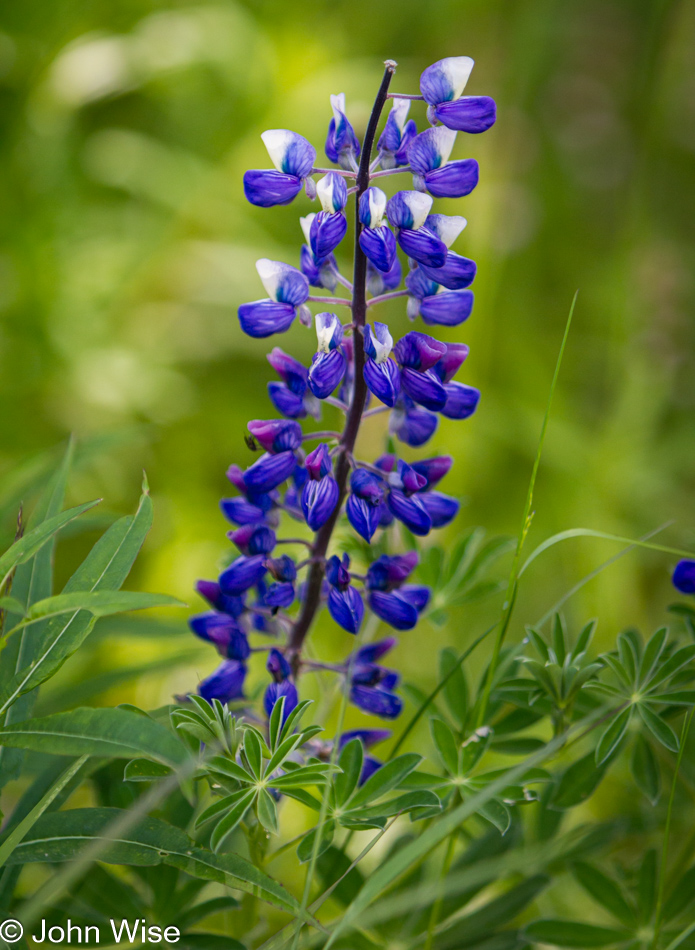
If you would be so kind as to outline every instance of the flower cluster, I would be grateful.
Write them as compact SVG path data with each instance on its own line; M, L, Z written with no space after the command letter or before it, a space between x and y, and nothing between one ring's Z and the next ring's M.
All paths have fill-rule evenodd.
M251 337L263 338L288 331L295 322L315 328L317 345L310 367L275 346L267 358L278 378L268 382L268 394L279 418L249 421L248 445L262 454L245 471L233 464L227 474L237 493L221 502L222 513L233 526L227 536L239 552L215 581L199 581L197 589L211 609L190 619L191 631L215 646L224 661L198 688L203 699L243 702L248 659L252 649L266 650L270 681L263 696L266 715L283 696L285 717L298 705L297 679L302 671L329 669L343 677L349 701L368 714L392 720L402 711L397 672L379 663L396 642L394 637L360 645L338 666L303 658L302 644L321 605L341 629L358 636L367 610L396 631L412 631L430 600L430 589L410 580L418 561L417 553L379 555L362 574L354 573L348 553L331 550L333 527L342 516L367 544L399 524L418 537L449 524L458 513L458 500L437 490L454 461L447 455L407 461L392 448L399 442L416 449L431 440L441 416L460 421L474 414L481 393L455 378L469 353L465 343L445 343L416 328L395 339L388 323L367 319L375 305L402 297L408 318L429 328L460 326L471 314L476 263L450 249L467 224L464 218L435 212L434 199L467 196L479 182L477 161L451 158L458 133L480 133L495 123L495 104L489 97L462 95L474 62L469 57L451 57L429 66L421 75L420 95L400 96L386 92L396 64L388 63L367 133L361 140L348 120L344 95L331 96L332 112L324 151L333 169L316 167L316 149L299 133L278 128L262 134L273 168L245 172L243 189L249 202L262 208L289 204L302 193L321 208L299 218L304 240L297 266L262 258L255 266L267 297L239 306L240 328ZM391 450L368 461L354 457L356 436L364 419L388 411ZM336 256L349 228L346 212L351 194L355 197L356 256L352 281L342 273ZM301 420L320 417L323 402L337 408L346 416L343 432L303 432ZM306 523L314 541L278 536L288 517ZM412 100L424 101L429 128L419 131L409 113ZM412 187L389 195L380 187L399 174L412 175ZM285 543L308 546L308 557L298 562L276 548ZM388 97L393 102L372 156L379 114ZM387 735L381 730L357 730L366 747ZM272 648L249 645L252 633L277 638ZM342 321L334 310L349 307L350 318ZM373 771L380 763L367 757L365 765ZM337 740L341 745L354 735L348 732Z

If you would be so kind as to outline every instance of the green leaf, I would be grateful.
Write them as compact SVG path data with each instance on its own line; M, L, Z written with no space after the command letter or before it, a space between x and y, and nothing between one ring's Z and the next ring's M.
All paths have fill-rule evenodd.
M317 860L317 869L326 889L340 880L332 892L332 897L344 906L352 901L364 882L364 878L358 867L351 868L352 861L345 853L334 846L330 846Z
M102 591L78 592L57 595L37 602L26 612L22 621L15 625L8 635L39 620L81 610L89 611L96 618L107 616L122 612L165 606L186 606L183 602L169 595L124 591Z
M637 904L640 915L640 919L643 923L647 923L651 920L657 898L657 855L655 849L650 849L645 854L641 865L637 885Z
M660 793L660 771L658 761L650 745L640 732L635 738L630 764L633 777L638 787L653 805L657 803Z
M256 796L256 789L252 788L241 794L235 803L215 827L212 833L210 841L211 846L214 851L218 851L219 849L240 823L251 806Z
M245 783L249 783L253 781L253 777L243 768L230 758L225 756L213 756L207 763L208 771L230 777L238 781Z
M152 522L152 504L148 494L143 493L136 515L119 519L101 538L68 582L63 592L98 590L118 590L124 582L148 532ZM32 661L13 675L11 679L0 688L0 716L21 696L52 676L68 657L77 650L93 628L94 618L91 614L79 611L73 614L54 618L47 623L33 651Z
M511 824L511 814L508 808L501 802L495 799L492 799L481 807L477 812L494 825L501 835L505 835Z
M589 798L597 788L605 774L605 766L596 766L595 752L591 752L572 764L563 774L556 788L551 804L552 808L562 810L573 807Z
M169 764L179 764L186 759L186 751L176 737L163 726L153 720L116 708L79 708L74 710L0 728L0 743L14 747L55 755L125 757L144 756Z
M217 818L225 813L230 809L242 798L250 791L246 788L242 788L216 801L209 806L196 817L195 824L196 828L200 827L209 821Z
M637 705L639 713L644 723L659 742L672 752L678 752L679 748L679 742L678 738L669 725L651 710L647 705L641 703Z
M439 679L445 681L444 690L445 700L450 711L461 729L465 726L468 710L468 689L466 677L456 651L448 647L440 651L439 662Z
M545 745L544 741L538 738L530 737L520 737L516 738L493 740L492 747L495 751L501 754L512 755L528 755L540 749Z
M602 734L596 747L595 756L596 765L600 766L610 759L617 748L625 733L631 720L634 707L629 706L617 715Z
M549 662L550 656L548 648L544 640L540 634L530 626L526 626L526 632L529 640L533 645L544 663Z
M572 663L576 663L586 652L590 645L597 626L597 620L594 619L588 622L582 630L579 636L576 644L571 654L571 659Z
M12 544L10 548L0 557L0 588L3 586L9 574L18 566L31 558L58 532L67 524L100 503L100 498L67 510L45 520Z
M695 866L688 869L675 886L670 891L669 895L664 904L663 913L663 919L667 922L675 918L685 911L695 900Z
M262 755L260 742L255 732L248 728L244 733L244 739L243 750L251 771L256 779L260 779L262 772Z
M272 797L266 789L260 789L256 805L258 819L260 823L269 833L276 834L279 832L277 811L276 805Z
M672 677L681 669L695 658L695 644L690 644L680 649L662 665L656 671L649 683L649 690L654 691L659 685Z
M496 932L516 918L538 895L549 883L548 877L541 875L535 875L524 880L465 916L456 915L455 923L438 937L436 946L444 950L457 950L464 947L472 949L475 945L481 950L513 950L521 944L515 931ZM500 943L501 939L513 937L513 943Z
M633 908L628 902L618 884L598 869L584 862L576 862L572 869L575 876L584 889L591 895L593 899L624 924L629 927L635 926L635 912Z
M110 825L125 814L122 810L114 808L78 808L69 810L44 814L8 859L8 864L23 864L31 862L60 862L72 860L94 839L101 838L109 842L98 858L106 863L140 866L154 866L160 864L168 852L185 852L192 844L184 832L158 819L146 817L128 830L127 834L114 839L104 838Z
M143 781L153 781L172 774L172 770L167 766L159 762L146 759L134 759L127 763L124 770L124 781L142 782Z
M265 775L272 775L276 769L280 767L287 757L304 741L303 736L303 732L289 736L277 745L273 754L265 767ZM278 701L273 708L273 712L279 704ZM279 700L284 700L285 696L281 696ZM274 746L271 742L271 748Z
M443 765L450 775L455 776L458 774L459 766L459 759L457 742L451 730L446 723L441 720L433 717L430 721L430 726L433 740Z
M338 764L342 772L336 775L334 781L334 788L336 804L339 808L345 804L356 789L363 766L363 758L364 752L362 743L358 738L354 738L345 744L341 752Z
M380 802L370 807L364 807L357 809L352 809L344 814L346 818L364 820L371 820L377 818L387 818L402 813L424 808L441 810L441 802L437 795L430 791L424 790L416 790L398 796L385 802Z
M642 659L639 672L639 683L646 683L654 670L663 651L666 645L668 633L668 627L662 627L653 634L646 645Z
M308 785L324 785L328 779L329 774L333 767L328 763L316 763L314 764L289 771L277 778L269 779L271 787L281 790L300 787Z
M297 848L297 855L301 863L305 863L311 860L318 828L315 828L304 837ZM318 855L320 855L328 849L332 843L335 831L335 822L332 820L328 820L324 823L318 850Z
M269 721L269 742L271 750L275 750L278 744L283 721L283 716L285 704L285 697L281 696L274 704Z
M528 925L525 930L526 936L538 942L564 947L601 947L628 941L630 937L629 932L616 929L597 926L574 921L550 919L542 919Z
M177 950L246 950L245 946L239 941L226 935L203 932L190 932L188 933L183 933L176 943Z
M695 705L695 690L674 690L674 691L662 693L650 693L648 701L672 705L686 705L690 706Z
M211 915L236 909L240 906L236 899L229 895L206 900L187 908L170 920L170 924L177 927L183 931ZM182 939L188 939L189 935Z
M625 632L619 634L617 641L618 651L621 663L627 674L631 684L636 686L638 663L639 661L631 639Z
M369 779L365 782L352 798L349 804L351 809L355 809L367 804L382 795L399 785L402 780L413 771L422 760L422 756L414 753L406 753L388 762L371 775Z
M563 621L560 613L555 613L553 620L553 629L552 633L553 643L553 649L557 662L561 667L564 663L566 652L566 636Z

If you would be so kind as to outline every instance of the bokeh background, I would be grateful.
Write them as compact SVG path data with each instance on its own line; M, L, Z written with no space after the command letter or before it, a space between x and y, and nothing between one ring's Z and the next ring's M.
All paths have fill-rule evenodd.
M470 222L455 248L477 260L476 305L470 323L446 335L472 347L461 379L482 389L481 409L466 423L443 422L430 448L457 456L445 488L465 499L461 517L444 538L448 544L467 526L482 525L492 534L516 534L559 344L574 290L580 293L538 483L530 547L557 531L580 526L636 537L674 519L660 537L666 544L695 548L695 373L692 312L695 253L695 4L670 0L356 0L333 2L123 0L70 2L25 1L0 7L1 236L0 271L0 469L4 501L2 531L9 539L20 499L30 506L35 488L71 431L80 443L70 501L103 495L104 511L87 532L61 542L57 574L64 579L113 512L133 510L145 467L156 504L156 523L130 584L188 598L196 577L211 576L229 548L217 499L229 490L223 473L232 461L247 465L251 456L243 441L246 419L270 416L264 343L241 336L235 307L263 295L253 264L261 256L297 263L306 199L267 212L244 203L242 171L269 164L259 136L265 128L290 127L322 145L330 114L328 94L345 91L353 125L363 130L386 56L400 63L394 91L416 92L420 70L443 55L470 54L477 62L468 91L497 98L499 123L483 137L459 135L455 156L480 160L481 184L469 198L439 209L464 214ZM157 625L121 620L99 626L89 648L69 662L41 701L44 712L80 702L136 701L151 707L189 689L216 664L214 655L188 638L182 614L171 613ZM603 645L628 624L648 631L667 617L671 557L634 551L605 571L568 604L575 625L598 614ZM619 548L604 542L580 539L556 548L526 575L513 638L576 582ZM455 611L445 629L424 626L400 647L396 663L425 687L434 674L437 647L465 644L498 609L495 602ZM308 362L314 336L297 325L279 343ZM349 648L349 636L325 625L317 642L338 656ZM400 300L387 311L395 336L409 328ZM370 451L384 431L376 420L369 431Z

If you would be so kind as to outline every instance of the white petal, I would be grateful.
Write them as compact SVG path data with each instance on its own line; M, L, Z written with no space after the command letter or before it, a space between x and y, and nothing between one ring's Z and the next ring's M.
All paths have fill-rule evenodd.
M406 122L410 107L410 100L395 98L393 102L391 113L399 129L402 132Z
M443 243L449 248L467 225L466 219L461 216L457 216L437 215L436 228L432 228Z
M442 125L435 127L432 131L436 146L442 160L442 164L448 160L455 143L457 132Z
M345 96L344 92L339 94L330 96L330 102L335 120L337 124L340 120L340 113L345 114Z
M311 213L306 216L300 218L300 223L305 240L308 246L310 244L310 233L311 225L316 215L315 213Z
M333 202L333 197L334 179L331 174L327 174L316 182L316 191L323 210L332 214L335 210Z
M315 322L318 345L318 351L326 353L330 352L330 345L333 339L338 320L336 314L329 312L322 312L315 315Z
M433 203L433 198L428 194L412 191L405 193L404 199L411 212L413 219L412 229L417 229L423 225L429 213Z
M382 190L376 187L369 188L369 205L371 220L370 226L374 228L382 226L387 200L387 196Z
M284 264L283 262L273 261L269 259L259 259L256 263L256 268L262 283L269 297L275 300L281 277L288 265Z
M261 137L266 147L270 157L277 170L282 171L283 161L288 148L296 136L292 131L281 129L269 130L262 133Z
M465 56L459 57L449 57L442 60L441 65L442 71L451 85L453 90L453 98L456 99L461 96L469 78L474 65L474 61L471 57Z

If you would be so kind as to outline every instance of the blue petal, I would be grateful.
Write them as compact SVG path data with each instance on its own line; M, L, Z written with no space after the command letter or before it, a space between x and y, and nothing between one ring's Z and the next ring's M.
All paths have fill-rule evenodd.
M359 498L366 500L373 506L378 506L384 498L384 483L382 478L374 473L362 468L353 470L350 480L350 484L351 492Z
M276 452L299 449L302 442L302 430L298 423L288 420L252 420L246 425L253 437L265 451Z
M350 699L352 703L367 712L385 719L396 719L402 711L403 703L400 697L395 694L366 686L354 685L350 691Z
M225 517L231 522L238 525L253 524L265 520L265 511L260 507L249 502L246 498L240 497L233 497L235 498L222 499L220 503L220 507Z
M383 273L388 273L391 269L396 258L397 249L395 237L389 228L385 226L375 228L366 228L360 233L359 243L365 255L378 270Z
M399 406L392 412L389 428L391 433L401 441L413 447L418 447L426 443L433 436L438 424L438 416L427 410L414 407L403 408Z
M238 315L242 330L248 335L255 338L262 338L287 331L295 318L295 307L289 304L276 302L268 299L264 299L241 305L238 309Z
M405 367L401 373L401 387L413 401L432 411L439 411L445 406L447 399L447 393L442 383L433 371L421 372Z
M457 516L460 506L458 500L452 497L433 490L432 492L423 492L418 496L428 513L431 519L433 528L440 528L449 524Z
M276 168L283 172L296 176L302 180L310 174L316 158L316 151L309 141L298 133L284 129L275 129L263 132L261 137Z
M250 557L242 556L238 558L220 574L219 579L220 587L223 593L234 596L238 596L257 584L266 572L264 555L255 555Z
M428 269L426 270L424 266L417 265L410 271L406 277L405 282L406 287L411 295L416 298L421 300L437 293L439 285L435 278L429 276L429 274L435 274L444 268Z
M415 461L411 463L411 467L418 473L425 477L427 484L427 488L433 488L450 470L454 461L451 456L437 456L431 458Z
M448 352L445 344L426 334L416 331L410 331L399 340L394 349L394 354L400 366L422 371L432 368Z
M292 672L291 666L282 653L277 648L271 648L269 652L266 664L266 668L271 674L276 682L281 682L289 678Z
M339 495L338 485L332 475L327 475L317 481L311 480L306 483L302 491L301 504L307 523L312 531L317 531L326 523L333 512L338 501Z
M285 698L283 713L283 725L289 715L298 703L298 695L296 687L289 679L279 683L272 682L266 689L263 702L266 714L269 718L276 703L281 697Z
M390 359L378 364L373 359L367 359L363 371L365 381L370 391L387 406L394 408L400 391L400 370L394 361Z
M427 535L432 527L431 517L417 495L409 497L399 490L392 489L389 495L388 502L389 508L395 517L406 525L412 533L421 536Z
M485 96L478 97L463 97L453 101L439 104L433 110L433 117L450 129L475 134L484 132L496 122L496 104L492 98Z
M480 398L480 391L476 388L455 382L445 384L447 399L445 405L441 410L442 415L452 419L464 419L469 417L476 411Z
M455 326L459 325L467 319L472 311L474 300L474 294L469 289L443 292L423 299L420 303L420 314L425 324L430 325Z
M456 198L468 195L478 185L479 175L479 169L477 161L472 158L448 163L442 167L427 173L424 177L426 188L432 196L443 198Z
M417 127L414 120L409 120L404 129L401 144L395 155L395 163L396 167L401 167L409 164L409 150L411 145L417 134Z
M387 624L399 630L406 630L413 629L418 623L418 612L415 606L396 592L386 592L377 590L371 592L369 596L369 606L374 613Z
M438 61L423 71L420 78L420 87L422 95L429 104L436 104L459 98L467 82L474 64L473 60L465 55L458 57L448 57Z
M199 580L196 584L196 591L214 607L216 611L229 614L233 617L239 617L246 609L243 597L239 596L232 597L227 595L222 594L219 584L215 581Z
M379 526L379 507L372 505L366 500L351 494L348 499L346 507L347 516L350 523L357 533L369 543Z
M410 165L414 173L421 176L444 165L450 155L455 139L455 133L444 127L428 129L415 137L409 146L408 155Z
M399 230L397 240L402 250L410 257L422 264L435 268L443 266L447 257L447 249L445 244L432 232L428 228L423 226L416 230L404 228Z
M399 191L387 202L386 213L390 224L397 228L416 229L424 225L432 205L432 199L418 191Z
M298 419L306 417L307 413L303 398L292 392L284 383L276 382L269 382L267 386L270 399L278 411L285 416L292 419Z
M333 463L330 456L330 452L327 443L320 443L315 449L306 456L305 464L308 477L318 480L331 473L333 467Z
M466 288L472 283L476 275L477 267L474 261L457 254L449 250L445 263L439 268L432 268L422 265L422 270L427 277L450 290L458 290Z
M245 632L232 617L213 611L208 612L189 618L189 628L200 638L215 645L220 653L230 659L244 660L250 655L250 648Z
M359 739L367 750L374 745L387 740L392 736L391 730L373 729L352 729L342 733L338 741L338 746L341 750L347 743L353 739Z
M672 582L675 587L680 593L688 595L695 594L695 560L689 559L683 559L677 564L672 576Z
M317 259L325 258L340 244L347 230L347 220L343 212L330 213L322 211L317 213L311 224L310 237L311 249Z
M370 294L374 296L379 295L391 290L397 289L401 283L402 271L400 261L396 258L390 271L386 273L379 272L368 260L367 269L367 288Z
M243 686L246 670L244 663L236 660L225 660L213 673L199 684L198 692L201 697L211 703L213 699L217 699L224 704L236 699L243 699Z
M308 378L308 384L313 394L320 399L324 399L332 393L344 377L346 369L346 359L340 350L336 349L328 353L318 353L314 355Z
M349 633L356 634L359 630L363 619L364 607L361 596L355 588L349 586L346 590L341 591L332 586L328 599L328 606L329 612L334 621Z
M294 454L289 450L275 455L265 454L246 470L244 474L244 483L248 489L263 493L271 491L292 475L296 462Z
M294 585L289 582L277 582L269 585L265 597L265 602L268 607L275 608L275 607L284 608L289 607L293 602L295 598L295 594Z
M248 524L228 533L228 537L239 549L245 555L270 554L276 544L276 536L274 530L263 524Z
M244 193L249 202L260 207L269 207L289 204L303 188L303 181L296 176L273 170L251 170L244 174L243 181Z
M428 586L409 584L400 588L399 595L413 605L420 614L425 609L429 603L431 598L431 590Z

